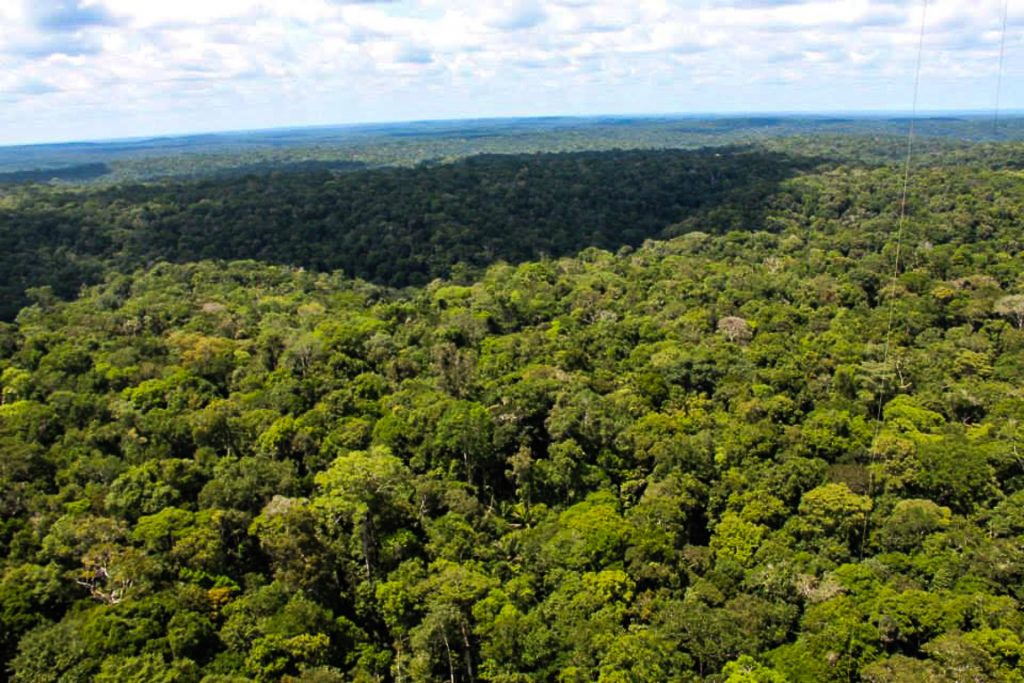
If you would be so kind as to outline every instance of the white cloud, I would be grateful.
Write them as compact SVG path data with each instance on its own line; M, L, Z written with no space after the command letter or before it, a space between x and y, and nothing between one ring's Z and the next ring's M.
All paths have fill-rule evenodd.
M0 0L0 96L0 141L171 131L186 124L197 128L242 127L424 117L679 110L743 110L902 108L909 103L892 98L908 90L916 52L921 3L917 0L405 0L381 3L327 0L176 0L168 3L131 0ZM993 95L1003 0L931 0L928 15L922 107L987 107ZM1003 92L1004 106L1024 107L1024 3L1014 3L1008 29Z
M484 8L483 17L486 25L500 30L513 31L532 28L541 24L547 19L547 12L541 3L536 0L519 0L510 2L505 2Z

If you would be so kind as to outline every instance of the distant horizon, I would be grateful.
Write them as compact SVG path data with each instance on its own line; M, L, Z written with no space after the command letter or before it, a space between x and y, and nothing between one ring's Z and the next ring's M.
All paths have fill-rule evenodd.
M131 143L201 137L231 136L294 131L334 130L410 126L434 124L465 124L510 121L574 121L632 119L664 119L727 120L753 117L808 118L839 118L870 119L915 116L914 112L906 109L836 110L779 110L660 112L472 116L448 118L387 119L326 123L272 125L264 127L242 128L194 129L112 137L65 138L12 143L0 143L0 149L32 148ZM937 117L954 116L965 118L995 118L997 111L978 108L962 109L933 109L916 111L916 119L923 120ZM1024 116L1024 108L999 109L999 118L1016 118Z

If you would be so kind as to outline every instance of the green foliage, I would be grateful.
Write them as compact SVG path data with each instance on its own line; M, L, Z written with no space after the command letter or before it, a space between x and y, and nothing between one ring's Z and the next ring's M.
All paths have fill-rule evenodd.
M325 171L116 186L110 189L73 191L36 187L13 194L10 202L0 203L0 223L4 224L0 318L10 318L28 301L27 288L33 287L40 305L75 295L82 282L95 282L107 267L127 270L159 260L250 259L330 270L394 286L423 285L450 272L455 264L480 268L498 259L513 261L572 253L590 245L610 250L658 236L664 228L713 210L716 229L725 230L756 222L751 213L773 185L806 163L763 150L725 148L721 151L622 151L568 155L486 155L447 164L335 174ZM224 377L233 367L233 340L192 331L170 337L185 366L206 378ZM511 303L522 312L542 317L555 302L554 292L528 283L509 292ZM310 359L316 335L299 335L289 354L294 367L303 368ZM437 300L442 306L457 301L450 291ZM105 307L118 306L117 294L104 298Z
M736 150L724 155L651 153L481 159L442 167L346 176L289 176L94 190L17 190L2 209L51 223L61 216L87 242L83 215L129 244L124 258L160 256L172 237L182 259L274 250L324 269L351 258L375 278L425 282L461 259L482 268L400 292L333 274L246 261L160 263L134 273L111 271L69 303L42 289L0 334L0 638L5 676L12 681L731 681L1019 681L1024 655L1024 475L1021 470L1024 336L1012 315L1023 272L1019 231L1024 180L1015 168L977 162L923 169L913 177L907 240L893 298L891 217L898 207L899 168L793 165L787 160ZM538 249L549 257L517 265L486 263L495 256L527 260ZM679 236L643 243L671 220ZM314 242L292 222L335 242ZM579 247L635 245L612 252Z

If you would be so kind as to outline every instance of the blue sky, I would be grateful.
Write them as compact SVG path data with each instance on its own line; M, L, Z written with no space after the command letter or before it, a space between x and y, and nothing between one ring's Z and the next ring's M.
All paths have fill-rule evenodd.
M0 0L0 144L71 140L340 123L496 116L721 112L903 110L909 108L922 0L383 0ZM923 110L986 109L994 106L1004 0L930 0L919 103ZM1024 0L1010 0L1001 103L1007 109L1024 109Z

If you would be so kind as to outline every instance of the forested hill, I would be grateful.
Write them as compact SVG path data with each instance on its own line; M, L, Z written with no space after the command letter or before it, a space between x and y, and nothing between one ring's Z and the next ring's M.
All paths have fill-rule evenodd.
M0 192L0 318L9 319L27 302L24 291L47 285L62 299L76 295L82 283L94 283L107 268L128 271L163 260L185 262L201 259L251 259L344 273L390 286L418 285L448 274L456 263L478 268L500 260L518 262L539 257L569 255L589 246L613 249L663 235L666 228L684 219L711 232L759 227L764 204L782 181L813 162L752 148L722 148L717 150L485 156L447 164L335 174L327 172L285 172L199 181L73 189L36 186Z
M10 680L21 682L452 681L676 681L763 682L1020 681L1024 658L1024 235L1024 174L984 163L915 169L896 287L891 287L901 171L890 167L759 171L750 157L609 156L634 191L580 189L579 205L671 221L659 163L672 158L676 175L735 194L728 168L749 167L772 191L748 206L709 202L675 228L682 235L614 252L589 247L576 255L489 266L475 278L395 290L334 274L250 261L201 261L115 273L71 303L44 295L0 331L0 646ZM475 204L431 190L453 231L464 205L497 212L485 198L543 202L554 179L570 188L604 157L552 157L542 183L528 160L492 159L402 175L254 179L231 184L251 201L297 182L329 189L365 180L455 178ZM92 215L98 255L105 253L103 215L136 217L111 227L127 246L161 217L218 215L240 227L260 219L215 208L230 197L197 197L215 184L125 189L123 195L30 193L5 200L15 215ZM502 184L482 187L473 163L503 169ZM293 226L306 205L268 202ZM198 243L177 236L181 259ZM528 238L550 238L554 222ZM597 220L566 229L599 230Z

